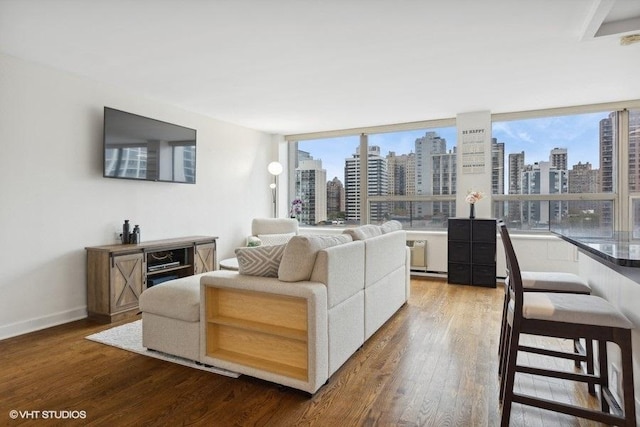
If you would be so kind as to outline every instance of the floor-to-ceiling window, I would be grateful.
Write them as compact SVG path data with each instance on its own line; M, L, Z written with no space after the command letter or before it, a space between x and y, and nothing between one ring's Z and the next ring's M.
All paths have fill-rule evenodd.
M357 224L359 220L359 180L353 180L358 171L352 161L357 154L359 146L359 136L353 136L341 137L305 140L293 143L290 162L290 170L293 181L292 191L289 198L303 200L302 213L297 217L302 225L314 226L318 225L343 226L347 224Z
M633 230L640 236L640 110L635 102L632 109L624 108L628 103L588 106L522 113L497 114L492 116L491 167L485 170L491 177L492 216L505 219L513 230L540 231L567 229L592 236L608 235L614 230ZM389 219L401 221L406 229L446 229L448 218L455 215L457 186L457 132L454 118L437 121L383 126L349 131L336 131L307 138L291 137L290 168L292 179L289 193L290 199L299 198L305 203L305 209L300 218L302 225L325 225L340 226L364 223L380 223Z
M448 217L455 215L456 169L455 145L456 141L456 128L451 126L401 131L390 131L341 137L296 141L292 143L290 169L293 183L289 200L298 199L303 200L303 211L299 218L302 225L320 225L341 226L365 223L381 223L392 218L401 222L405 228L422 229L445 229ZM361 170L366 170L366 180L362 176ZM366 197L360 190L366 186Z
M401 221L406 229L444 229L447 225L447 218L455 216L456 206L455 202L457 169L456 148L457 132L453 125L404 131L367 134L368 150L368 170L369 222L378 224L390 219Z
M493 122L492 131L493 142L504 154L504 171L502 188L493 188L494 202L493 211L495 216L504 219L512 229L529 230L545 230L570 227L575 231L580 230L591 235L595 233L610 233L613 228L613 198L615 179L613 167L616 163L615 142L615 132L616 112L605 111L592 113L561 115Z

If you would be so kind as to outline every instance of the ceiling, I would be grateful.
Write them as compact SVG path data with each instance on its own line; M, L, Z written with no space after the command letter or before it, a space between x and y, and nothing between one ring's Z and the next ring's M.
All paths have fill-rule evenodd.
M640 43L621 46L620 35L640 33L640 0L484 0L137 0L0 0L0 52L119 87L137 94L215 118L270 133L293 134L455 117L458 113L486 110L497 113L640 99Z

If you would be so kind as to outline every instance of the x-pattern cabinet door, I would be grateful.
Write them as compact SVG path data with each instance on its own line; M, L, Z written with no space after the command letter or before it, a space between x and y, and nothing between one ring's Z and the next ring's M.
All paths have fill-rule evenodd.
M111 279L111 312L113 313L133 307L138 306L138 300L140 295L144 289L144 257L142 253L113 256Z
M195 245L195 269L194 274L198 274L213 271L215 267L216 251L215 241L214 243L202 244Z

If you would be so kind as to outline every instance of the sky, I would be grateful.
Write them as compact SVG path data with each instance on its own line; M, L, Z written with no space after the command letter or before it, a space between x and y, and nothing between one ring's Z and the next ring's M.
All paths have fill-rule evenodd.
M595 169L599 167L599 121L609 116L608 112L540 118L512 121L494 122L492 128L492 136L505 144L505 162L508 162L508 154L525 151L525 165L541 161L548 161L551 148L567 148L569 169L580 161L584 163L589 161ZM352 158L359 145L359 135L353 136L299 142L298 149L310 152L314 159L321 159L323 167L327 172L327 181L337 176L344 183L344 167L346 158ZM423 136L429 131L433 131L447 141L447 150L453 149L457 142L457 132L455 127L449 127L369 135L369 146L376 145L381 147L381 153L384 157L391 151L395 151L396 155L406 154L415 151L415 140ZM509 169L507 163L505 170Z

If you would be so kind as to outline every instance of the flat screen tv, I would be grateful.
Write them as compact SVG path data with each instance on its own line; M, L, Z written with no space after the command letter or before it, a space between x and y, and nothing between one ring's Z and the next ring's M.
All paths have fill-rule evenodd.
M104 111L104 177L164 182L195 183L196 179L196 130L173 124L114 109L105 106Z

